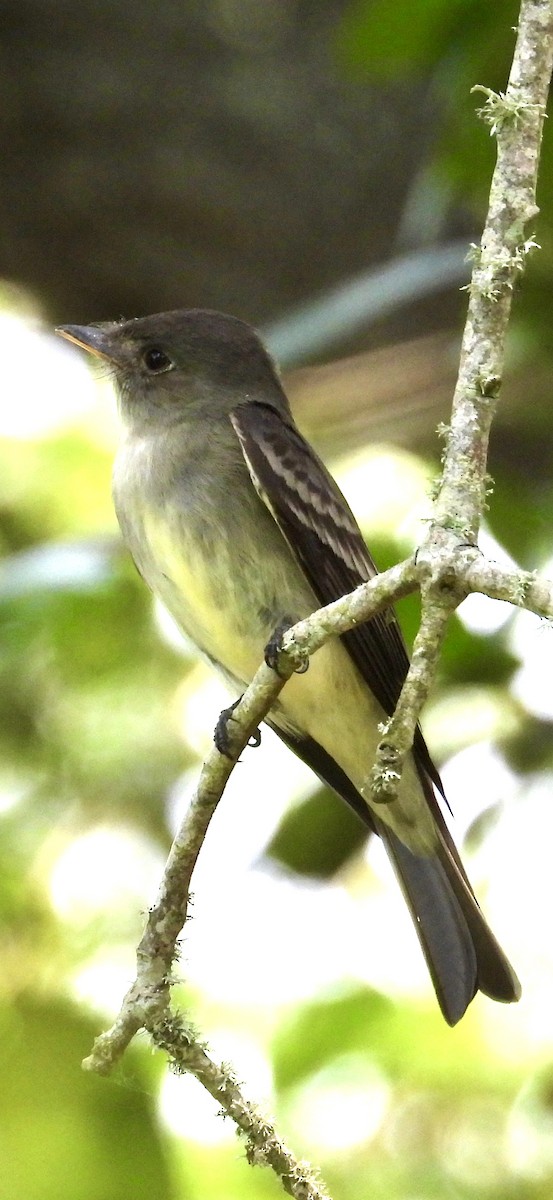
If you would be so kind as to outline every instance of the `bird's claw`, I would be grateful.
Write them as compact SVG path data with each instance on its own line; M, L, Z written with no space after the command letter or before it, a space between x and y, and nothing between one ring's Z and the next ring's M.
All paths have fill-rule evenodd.
M232 719L234 711L239 703L239 699L228 707L222 710L218 718L215 728L213 737L214 743L219 753L232 760L234 757L230 751L230 742L228 726L229 721Z
M283 674L279 669L279 657L282 650L282 640L287 631L292 627L295 622L291 617L285 616L278 624L272 634L265 648L264 657L266 665L282 678ZM294 673L302 674L307 671L309 664L307 656Z
M220 714L217 721L214 732L214 743L218 751L223 755L234 762L235 755L231 752L231 740L229 736L228 724L233 718L233 714L242 697L240 697L227 708L223 709ZM258 747L261 743L261 731L257 727L248 740L247 746Z

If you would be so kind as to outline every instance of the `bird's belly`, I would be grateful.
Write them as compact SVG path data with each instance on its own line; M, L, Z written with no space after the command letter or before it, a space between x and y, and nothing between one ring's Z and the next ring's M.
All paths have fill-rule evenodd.
M143 527L148 548L138 565L148 584L166 605L183 631L224 675L238 695L249 683L262 662L266 643L283 616L299 620L317 608L317 601L274 524L267 527L268 544L261 537L254 561L251 556L251 544L237 539L217 540L218 553L208 554L198 547L198 537L188 538L181 527L176 537L170 534L171 524L149 513ZM379 737L378 725L386 716L358 671L341 640L333 638L312 657L307 673L293 676L285 685L271 714L275 725L298 736L308 736L325 748L367 800L370 795L369 778ZM425 849L434 842L434 830L411 759L407 761L399 797L392 806L380 806L380 815L411 848Z
M217 542L218 552L209 556L199 549L197 536L187 540L181 529L178 541L169 534L171 524L150 514L143 523L148 545L156 555L141 567L148 582L167 606L183 631L208 658L236 683L237 694L247 686L262 663L267 642L283 617L296 621L315 611L319 604L271 520L259 544L256 561L252 561L250 544L242 545L239 537ZM377 739L377 724L385 715L356 669L342 642L333 638L312 657L307 673L294 675L283 688L274 712L276 723L292 732L307 734L321 744L359 786L372 765Z
M264 566L264 548L262 538L258 558L253 560L249 545L243 546L239 537L213 540L218 549L210 554L200 547L196 537L188 539L180 529L178 539L170 535L168 521L149 515L143 524L150 553L140 569L152 589L162 599L187 637L210 659L242 687L248 684L263 660L265 646L285 612L280 596L290 590L290 574L297 570L283 542L281 562L273 544L265 562L270 561L272 582L268 581ZM298 570L297 588L292 590L294 606L291 616L294 620L307 615L317 607Z

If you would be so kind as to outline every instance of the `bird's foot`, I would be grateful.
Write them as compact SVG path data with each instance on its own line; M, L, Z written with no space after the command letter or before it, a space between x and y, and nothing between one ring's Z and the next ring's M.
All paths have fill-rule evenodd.
M287 614L278 624L272 634L265 648L264 657L266 665L276 672L282 678L282 673L279 669L279 657L282 650L282 640L287 631L295 624L295 620ZM295 673L301 674L307 671L309 664L307 656L304 661L297 669Z
M242 697L240 697L227 708L222 710L217 721L214 732L214 743L218 751L223 755L233 761L235 756L231 753L230 746L230 740L228 726L229 721L233 719L233 714ZM248 740L247 746L258 747L261 742L261 733L258 727Z

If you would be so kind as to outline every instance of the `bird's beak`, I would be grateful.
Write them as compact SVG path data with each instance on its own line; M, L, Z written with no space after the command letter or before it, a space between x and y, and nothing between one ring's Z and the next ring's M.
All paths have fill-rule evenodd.
M116 357L114 353L113 336L109 328L98 326L65 325L56 328L55 333L87 350L92 354L105 360L116 361Z

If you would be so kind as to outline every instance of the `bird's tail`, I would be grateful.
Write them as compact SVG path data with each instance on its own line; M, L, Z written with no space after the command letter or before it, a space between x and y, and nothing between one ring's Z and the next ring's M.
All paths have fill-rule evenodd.
M269 721L284 742L329 786L350 805L364 823L382 837L412 916L444 1017L452 1025L459 1021L478 989L492 998L506 1003L516 1001L520 995L520 985L515 973L486 922L476 900L438 802L435 787L443 794L439 777L433 769L422 739L419 734L417 766L420 782L436 827L436 848L432 856L412 852L379 818L376 805L370 807L343 771L319 744L304 736L298 737Z
M451 1026L458 1022L478 990L495 1000L509 1003L519 999L520 985L516 975L486 922L475 898L443 819L438 824L438 841L435 854L428 856L415 853L405 846L389 828L378 821L377 827L386 847L413 919L444 1017Z

